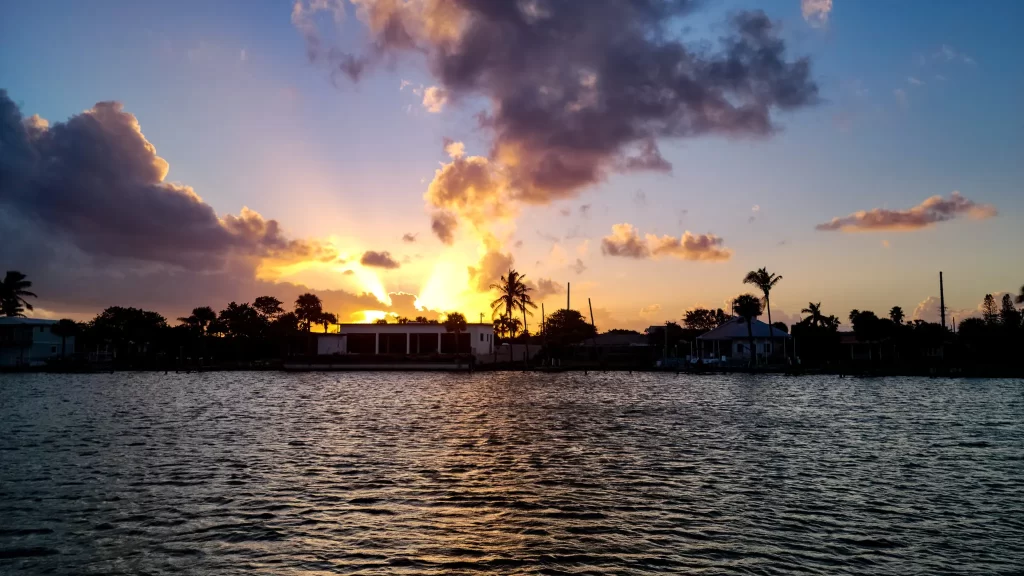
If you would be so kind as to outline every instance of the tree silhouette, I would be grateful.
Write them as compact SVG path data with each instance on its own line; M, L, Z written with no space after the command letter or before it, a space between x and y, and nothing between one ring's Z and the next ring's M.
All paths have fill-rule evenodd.
M992 294L986 294L983 301L982 306L983 317L986 323L990 324L996 324L999 320L999 311L995 302L995 300Z
M1014 329L1020 327L1021 323L1021 312L1017 311L1013 303L1013 297L1009 294L1004 294L1001 299L1000 320L1001 324L1007 328Z
M463 314L456 312L449 312L443 322L446 332L455 334L455 347L456 353L459 353L459 335L467 330L467 321Z
M588 338L596 337L596 330L582 315L579 311L568 309L560 309L548 316L543 326L542 333L551 343L564 346L581 342Z
M329 325L338 323L338 318L334 313L326 312L322 312L317 322L324 325L324 334L328 333Z
M777 283L782 280L782 276L770 273L764 267L747 273L743 281L746 284L751 284L756 286L763 292L763 300L767 309L769 332L769 338L774 352L774 329L772 325L770 303L770 293Z
M387 319L385 318L379 318L374 321L373 324L378 325L384 325L388 324Z
M51 329L52 333L61 337L61 358L65 357L66 353L66 339L71 336L75 336L79 331L79 325L75 321L68 319L60 319Z
M683 322L686 327L690 329L706 332L714 329L728 321L728 317L721 308L714 310L702 308L697 308L692 310L686 311Z
M735 298L732 303L733 311L736 315L744 319L748 330L748 337L750 348L750 362L754 361L756 357L756 351L754 339L752 331L752 320L760 315L762 311L760 299L750 294L744 294Z
M491 285L490 289L498 291L499 295L491 304L493 315L498 315L502 309L508 318L514 318L517 311L532 315L529 308L537 309L537 305L532 300L529 294L532 288L525 284L525 275L521 275L515 269L510 269L507 274L501 277L499 282ZM516 337L514 328L510 337Z
M1015 303L1020 305L1024 305L1024 285L1022 285L1018 294L1015 298Z
M801 310L801 314L806 314L810 315L802 320L802 321L812 326L818 327L826 325L827 320L821 311L821 302L815 303L809 302L808 307Z
M889 317L894 323L898 325L902 324L905 317L905 314L900 306L893 306L889 312Z
M416 316L414 320L415 323L420 323L425 324L429 322L427 318L424 316Z
M311 332L311 324L318 323L322 312L322 303L319 297L311 293L304 293L297 298L295 304L295 314L298 318L303 328L306 332Z
M36 294L28 290L32 286L32 282L27 280L26 275L18 271L7 271L5 276L0 286L0 309L5 317L24 317L24 310L33 311L33 306L26 300L26 296L36 298Z
M282 301L272 296L260 296L254 300L252 307L268 320L272 320L284 313L282 306Z

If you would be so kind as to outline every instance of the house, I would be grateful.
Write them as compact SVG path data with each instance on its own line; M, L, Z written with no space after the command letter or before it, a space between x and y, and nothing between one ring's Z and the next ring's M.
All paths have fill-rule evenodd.
M1 317L0 322L0 367L33 366L43 365L48 360L61 357L62 354L73 354L75 347L74 335L64 338L52 332L57 320L36 319L16 317Z
M697 349L694 354L703 359L722 358L737 360L749 360L751 356L750 339L746 322L743 318L735 317L720 326L697 337ZM790 335L776 328L769 330L769 324L753 319L750 328L753 336L756 358L762 360L774 354L773 345L782 347L778 352L784 355L793 348ZM770 338L774 334L774 342Z
M493 325L489 323L468 323L465 332L459 334L449 333L442 324L406 323L402 324L339 324L337 332L318 335L317 348L318 355L356 354L389 354L416 355L470 353L478 355L493 353L494 341Z

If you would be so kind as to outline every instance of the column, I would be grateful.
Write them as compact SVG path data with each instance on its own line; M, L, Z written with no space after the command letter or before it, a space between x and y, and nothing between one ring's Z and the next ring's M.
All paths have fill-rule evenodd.
M375 350L374 355L379 354L379 333L375 333Z

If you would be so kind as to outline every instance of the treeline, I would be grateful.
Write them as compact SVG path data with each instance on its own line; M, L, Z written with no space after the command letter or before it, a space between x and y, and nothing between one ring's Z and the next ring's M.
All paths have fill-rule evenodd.
M286 311L281 300L271 296L262 296L249 303L231 302L219 312L208 306L196 307L189 316L177 318L178 324L172 326L160 313L136 308L115 306L107 308L90 321L80 323L61 319L53 331L62 337L75 336L77 353L74 361L109 362L118 365L157 367L173 365L178 367L207 366L215 363L256 361L293 355L315 353L315 341L311 335L312 328L319 325L326 327L337 322L336 316L323 310L322 301L315 294L307 293L298 297L292 311Z

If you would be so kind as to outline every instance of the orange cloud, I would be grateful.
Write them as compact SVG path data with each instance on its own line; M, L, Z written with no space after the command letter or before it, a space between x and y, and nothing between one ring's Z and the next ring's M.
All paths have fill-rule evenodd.
M612 234L602 239L602 251L605 255L627 257L637 259L666 256L693 261L724 261L730 259L733 253L731 250L723 247L724 240L720 237L710 234L695 235L688 231L678 238L666 235L659 237L648 233L642 240L635 227L627 223L613 224Z
M816 230L854 232L884 230L906 231L926 228L936 223L950 220L965 215L974 219L984 219L996 216L998 213L995 207L989 204L979 204L962 196L959 191L955 191L947 198L937 195L930 197L918 205L906 210L891 210L878 208L867 211L859 211L844 217L835 217L831 221L817 225Z

